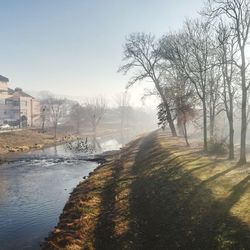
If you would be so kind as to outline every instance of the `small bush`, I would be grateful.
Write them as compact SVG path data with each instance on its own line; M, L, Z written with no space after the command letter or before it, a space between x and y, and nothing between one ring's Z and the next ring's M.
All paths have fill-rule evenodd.
M212 154L221 155L227 153L227 149L228 147L225 139L220 139L220 140L216 138L213 138L215 139L209 141L208 144L208 153Z

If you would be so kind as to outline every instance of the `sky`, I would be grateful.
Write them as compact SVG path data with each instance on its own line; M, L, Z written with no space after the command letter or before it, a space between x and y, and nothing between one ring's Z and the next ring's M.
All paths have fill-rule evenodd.
M124 76L116 71L122 63L122 51L126 36L134 32L144 32L154 34L158 37L171 30L179 29L186 17L196 17L203 4L203 0L72 0L0 0L1 17L0 28L0 75L10 78L10 87L20 87L24 90L39 92L37 91L48 90L56 94L71 97L87 97L102 95L109 98L123 91L128 80L128 76ZM130 90L133 102L138 104L144 88L152 86L148 81Z

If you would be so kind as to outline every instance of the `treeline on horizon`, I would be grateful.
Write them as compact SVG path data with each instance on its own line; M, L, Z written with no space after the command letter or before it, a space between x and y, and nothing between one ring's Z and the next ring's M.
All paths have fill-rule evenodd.
M54 138L57 139L58 128L71 131L80 135L83 134L87 134L92 137L93 141L97 141L97 136L107 136L108 134L112 134L114 139L118 140L122 144L126 143L138 134L151 130L156 127L155 120L152 113L141 108L133 107L130 102L130 95L126 92L114 96L114 101L115 105L110 106L107 100L101 96L97 96L90 98L83 99L81 102L59 97L45 91L37 95L41 105L41 113L38 125L43 133L44 132L51 127L54 131Z
M238 165L244 165L246 161L246 143L247 127L250 120L250 107L248 99L250 83L249 74L249 64L247 56L247 49L249 42L250 14L250 0L208 0L203 9L199 12L200 17L196 19L187 19L180 30L169 32L157 40L153 34L133 33L128 36L124 45L124 64L118 69L125 74L129 72L132 76L127 86L129 88L138 82L148 79L154 83L155 89L155 94L159 96L161 103L158 107L159 126L169 127L173 136L177 136L177 130L184 135L187 145L189 145L188 139L187 124L194 119L200 119L203 132L203 148L207 153L209 142L216 140L216 125L219 116L225 115L228 125L228 137L229 159L235 159L235 112L240 111L240 154Z

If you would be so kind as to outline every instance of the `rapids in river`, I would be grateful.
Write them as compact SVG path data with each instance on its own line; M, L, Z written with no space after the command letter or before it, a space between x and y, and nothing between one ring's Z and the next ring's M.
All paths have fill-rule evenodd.
M86 161L87 153L74 153L67 149L66 145L58 145L42 150L30 152L25 154L19 155L7 162L0 165L0 250L17 249L40 249L39 245L43 240L56 225L65 204L68 199L70 194L80 181L97 167L97 163ZM116 141L107 141L102 146L104 150L110 150L115 149L119 146Z

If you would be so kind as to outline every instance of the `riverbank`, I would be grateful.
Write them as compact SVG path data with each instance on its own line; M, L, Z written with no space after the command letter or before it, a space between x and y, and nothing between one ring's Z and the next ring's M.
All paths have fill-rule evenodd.
M0 138L0 161L4 161L9 158L19 153L40 149L73 140L77 138L77 136L64 131L59 131L56 140L55 140L53 135L53 131L48 130L48 131L42 134L39 130L31 129L26 129L24 130L14 131L4 132L6 133L1 133Z
M250 192L250 182L249 167L236 167L236 162L229 161L222 157L218 158L204 155L199 147L187 148L183 140L179 138L175 139L168 137L162 132L155 132L129 143L120 151L106 159L105 163L96 169L87 180L79 184L72 193L60 217L60 221L44 245L44 249L155 249L250 249L250 212L249 208Z

